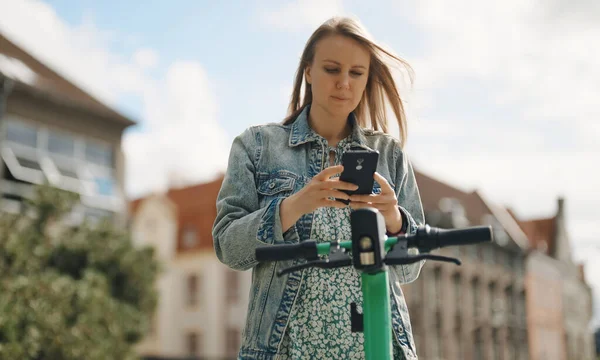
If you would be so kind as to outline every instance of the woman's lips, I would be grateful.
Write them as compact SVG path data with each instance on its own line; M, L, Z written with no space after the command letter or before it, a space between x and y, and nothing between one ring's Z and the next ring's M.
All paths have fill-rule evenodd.
M343 98L335 96L332 96L333 99L337 101L347 101L351 99L348 98Z

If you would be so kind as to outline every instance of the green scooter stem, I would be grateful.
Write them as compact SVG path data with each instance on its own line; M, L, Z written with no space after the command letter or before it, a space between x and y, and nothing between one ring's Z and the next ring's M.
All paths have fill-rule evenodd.
M391 360L393 356L392 345L392 334L389 280L388 271L385 269L371 274L364 272L361 273L361 282L363 298L363 327L365 360ZM317 244L318 255L327 255L330 251L330 243ZM386 239L385 245L387 250L397 243L397 237ZM339 242L341 248L351 249L352 245L351 241Z
M392 348L392 334L389 281L387 269L373 274L361 273L363 300L364 346L366 360L391 360L393 355Z

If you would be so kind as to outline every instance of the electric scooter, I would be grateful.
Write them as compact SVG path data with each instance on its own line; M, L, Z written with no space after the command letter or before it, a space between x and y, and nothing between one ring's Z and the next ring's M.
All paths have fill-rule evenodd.
M262 262L302 259L307 261L278 271L277 276L282 276L289 273L312 267L327 269L354 266L361 275L361 284L363 299L363 314L358 314L355 303L351 304L351 332L364 332L365 360L392 360L392 333L388 270L387 265L403 265L415 263L424 260L449 262L461 265L460 259L430 254L431 251L442 247L473 244L492 241L492 226L479 226L457 229L441 229L426 225L419 227L415 234L408 234L387 238L384 218L378 210L373 208L355 210L351 214L351 225L352 237L351 241L318 242L314 240L306 240L296 244L283 244L258 247L255 253L257 261ZM408 254L411 247L419 250L417 255Z

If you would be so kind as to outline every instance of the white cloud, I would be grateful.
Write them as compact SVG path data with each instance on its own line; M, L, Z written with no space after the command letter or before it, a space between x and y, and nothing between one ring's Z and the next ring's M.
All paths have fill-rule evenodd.
M224 171L230 143L226 134L217 122L217 108L216 101L210 91L210 84L202 67L194 62L179 62L171 65L164 79L145 93L145 117L148 123L149 131L145 133L130 133L125 139L124 147L128 156L129 180L129 193L137 195L148 189L165 190L168 185L183 185L206 180L219 171Z
M425 32L422 45L426 53L412 63L416 71L417 97L426 94L425 106L417 112L428 114L411 121L413 131L408 145L418 168L469 190L477 187L497 203L513 207L521 217L552 216L556 210L556 198L563 195L566 199L568 227L578 260L584 260L588 265L588 278L599 294L600 268L594 265L600 257L600 251L586 252L585 247L600 237L595 217L600 199L600 174L593 168L600 153L600 109L597 104L600 87L600 49L595 45L600 36L600 7L597 2L580 1L576 3L509 0L495 2L426 0L418 2L413 13L400 8L398 12ZM480 93L460 95L466 81L477 81ZM435 96L452 96L452 109L441 108ZM482 97L498 108L494 110L485 109L476 101Z
M449 3L437 0L419 2L416 23L431 34L430 52L427 57L418 62L420 81L425 87L451 83L461 76L475 77L488 81L496 86L498 101L525 106L524 116L530 118L543 118L548 121L576 121L578 126L587 128L591 118L600 116L600 110L596 105L596 94L600 93L600 69L597 65L600 61L600 49L593 45L600 36L600 13L597 6L590 1L587 12L582 9L577 13L596 20L583 23L574 15L571 21L553 15L553 9L538 1L508 1L485 3L465 0Z
M342 0L291 0L279 8L274 10L270 9L263 9L259 11L259 20L263 23L278 29L291 31L306 30L306 29L313 30L315 29L330 17L335 16L344 15Z
M548 212L556 196L566 195L570 210L569 217L574 221L587 218L591 203L600 203L600 193L594 185L600 183L600 176L591 167L600 153L600 127L595 120L600 117L596 96L600 93L600 50L593 45L600 36L600 10L591 2L580 1L578 11L567 12L568 17L561 16L565 11L537 1L480 2L464 0L450 3L438 0L420 1L416 9L417 18L406 17L425 31L429 43L425 44L426 55L414 61L417 77L417 96L430 96L435 91L448 95L453 88L459 89L464 79L476 79L490 90L487 94L492 103L510 110L511 115L503 117L480 108L466 96L456 107L465 107L450 116L431 101L425 107L431 115L412 122L414 133L409 142L423 167L455 181L485 189L501 202L514 206L525 215ZM597 236L598 232L585 234L573 226L574 238ZM553 134L546 129L551 126L573 132Z
M59 18L55 11L47 4L39 1L31 0L20 1L0 0L0 11L3 15L0 21L0 30L16 43L26 49L41 61L105 102L114 103L119 93L123 90L114 80L114 73L122 68L130 73L137 73L139 69L124 61L107 50L110 39L113 35L109 32L104 32L98 29L91 23L84 23L77 27L71 27Z
M133 58L135 63L140 67L144 69L149 69L153 68L157 65L158 61L158 54L152 49L139 49L134 53Z
M126 188L128 195L135 197L151 191L164 189L172 181L185 184L207 180L225 167L230 143L224 131L217 123L217 103L210 90L209 81L201 65L195 62L179 62L170 65L163 79L154 79L146 72L158 64L159 55L155 50L147 48L134 49L135 37L123 35L97 28L89 17L80 26L72 27L59 18L53 9L45 3L34 0L15 1L0 0L0 31L52 68L101 100L114 105L121 96L128 95L141 98L143 106L141 120L146 125L143 132L127 132L123 146L126 158ZM122 41L132 49L132 57L124 56L110 50L115 41Z

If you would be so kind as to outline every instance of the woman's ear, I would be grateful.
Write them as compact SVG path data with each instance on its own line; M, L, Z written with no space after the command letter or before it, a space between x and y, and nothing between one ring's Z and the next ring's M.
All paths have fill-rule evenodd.
M307 66L305 69L304 74L305 72L305 77L306 81L308 84L312 84L311 70L311 66Z

